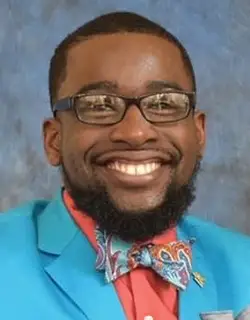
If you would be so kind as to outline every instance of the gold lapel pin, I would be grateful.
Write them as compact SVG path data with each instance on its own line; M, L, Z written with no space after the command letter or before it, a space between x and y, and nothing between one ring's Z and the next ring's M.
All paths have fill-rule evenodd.
M204 286L206 281L205 277L204 277L199 273L197 272L193 272L192 275L194 280L199 286L203 288Z

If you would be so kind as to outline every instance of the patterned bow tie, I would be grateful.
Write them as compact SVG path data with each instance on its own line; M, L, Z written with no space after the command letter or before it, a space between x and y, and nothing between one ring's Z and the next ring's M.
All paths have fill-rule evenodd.
M96 236L98 247L96 266L96 270L105 270L105 278L108 283L114 281L119 277L138 267L152 268L157 274L180 290L185 290L191 276L191 249L190 245L192 242L177 241L169 243L165 245L155 245L151 244L143 245L137 245L124 242L112 235L107 235L97 228L96 231Z

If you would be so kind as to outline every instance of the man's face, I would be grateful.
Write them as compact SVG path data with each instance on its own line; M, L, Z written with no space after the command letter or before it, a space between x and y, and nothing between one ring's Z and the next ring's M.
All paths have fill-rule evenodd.
M46 121L44 126L45 148L51 165L63 165L64 170L70 182L80 190L93 189L103 187L112 203L118 209L132 214L138 212L151 210L162 205L171 185L180 186L186 185L192 177L197 161L201 157L204 146L204 115L198 112L189 114L186 119L168 124L152 124L145 120L137 106L132 105L128 109L122 121L116 124L103 126L85 124L78 121L73 110L58 112L57 119ZM192 91L192 81L178 48L172 43L159 37L145 34L128 33L124 34L105 35L97 36L77 44L69 50L67 59L66 76L58 91L58 100L78 93L107 94L114 94L131 97L136 97L153 93L160 93L172 87L176 86L185 91Z

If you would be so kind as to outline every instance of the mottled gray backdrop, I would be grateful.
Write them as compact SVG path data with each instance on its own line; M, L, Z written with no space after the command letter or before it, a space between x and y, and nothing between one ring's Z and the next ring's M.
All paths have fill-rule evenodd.
M48 62L54 47L68 32L97 15L115 10L131 10L145 15L162 24L179 37L184 43L192 56L197 75L199 92L199 104L208 114L208 140L207 151L203 165L203 171L199 178L197 200L193 207L195 214L213 220L222 225L229 226L250 234L250 168L249 164L250 156L250 66L250 0L244 0L133 0L8 0L0 0L0 100L1 104L0 123L0 209L4 210L28 199L51 196L59 186L60 181L58 172L47 166L41 142L41 121L50 114L47 90L47 80Z

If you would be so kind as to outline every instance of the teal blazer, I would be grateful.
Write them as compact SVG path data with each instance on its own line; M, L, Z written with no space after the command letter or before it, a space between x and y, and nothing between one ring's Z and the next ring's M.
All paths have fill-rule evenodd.
M13 320L81 320L85 319L94 320L110 319L121 320L127 319L113 284L105 284L103 273L95 270L95 264L96 254L94 249L72 220L65 207L60 192L54 200L50 201L34 201L0 215L0 319ZM193 271L199 272L206 280L205 287L201 287L192 279L186 291L179 293L179 320L192 320L201 319L199 314L209 312L231 310L236 316L250 304L250 239L246 236L240 235L188 215L182 220L177 229L179 239L185 240L192 238L196 238L193 248Z

